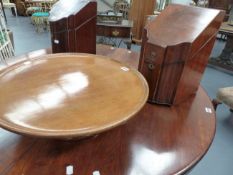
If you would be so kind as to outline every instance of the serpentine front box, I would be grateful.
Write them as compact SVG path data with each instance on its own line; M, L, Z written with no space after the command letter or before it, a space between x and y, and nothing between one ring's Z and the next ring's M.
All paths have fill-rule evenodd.
M178 104L184 101L194 94L198 88L216 38L216 35L218 31L225 14L225 12L217 10L211 9L188 6L173 4L171 4L154 20L145 26L143 33L143 38L141 52L139 66L139 70L144 76L148 82L150 91L149 96L149 102L168 105Z
M53 53L68 52L78 52L96 54L96 29L97 7L97 2L90 0L59 0L53 7L50 12L50 16L49 20L50 24L51 34L52 49Z

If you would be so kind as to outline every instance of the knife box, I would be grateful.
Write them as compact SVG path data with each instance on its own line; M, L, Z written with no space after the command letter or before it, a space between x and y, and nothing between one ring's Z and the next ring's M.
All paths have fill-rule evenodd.
M53 53L70 52L76 52L96 54L96 29L97 7L97 1L92 1L82 4L83 1L76 1L72 0L70 3L70 1L65 4L55 4L51 10L52 14L51 14L49 19L51 32L52 51Z
M150 92L148 101L154 103L168 105L170 106L178 104L184 101L194 95L198 88L203 74L216 39L217 34L222 21L224 18L225 12L219 10L173 4L171 4L154 20L147 24L144 29L139 65L138 69L145 77L149 85Z

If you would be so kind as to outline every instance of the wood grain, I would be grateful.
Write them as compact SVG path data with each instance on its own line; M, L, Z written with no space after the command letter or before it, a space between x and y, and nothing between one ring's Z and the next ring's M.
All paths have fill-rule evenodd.
M101 175L137 175L135 174L150 175L182 174L188 171L200 161L207 151L214 137L216 120L215 113L210 100L203 89L199 87L197 93L181 104L170 107L148 104L131 120L126 124L94 137L87 138L80 141L63 141L43 139L35 139L14 134L2 129L0 131L0 175L17 175L21 174L28 175L48 175L53 174L60 175L64 175L66 165L71 164L74 166L74 175L87 175L96 170L100 171ZM130 54L127 50L121 49L112 49L106 46L97 46L97 53L110 56L118 60L125 60L129 64L133 63L137 68L137 63L140 55L134 52ZM38 51L37 55L50 51L48 49L43 51ZM212 113L206 113L205 108L211 108ZM28 55L34 54L28 54L20 58L29 59Z
M96 29L97 7L97 2L93 1L91 1L83 8L76 14L65 17L57 21L50 21L51 36L51 40L53 53L73 52L84 53L88 53L95 54L96 52Z
M45 55L29 61L27 60L8 67L0 72L0 105L0 125L5 128L15 132L35 136L44 137L63 138L67 139L87 136L101 132L114 127L125 122L137 113L144 105L148 96L148 88L146 80L138 71L106 57L87 54L53 54L49 55Z
M175 4L171 4L154 20L148 23L144 30L139 67L139 71L144 75L148 82L150 88L149 101L155 103L160 104L171 105L178 104L188 99L191 95L195 94L198 88L212 49L220 26L225 14L223 11Z
M133 38L137 40L141 40L142 39L142 35L143 29L145 25L146 21L146 16L148 15L152 15L155 8L155 4L156 4L154 0L133 0L131 3L131 5L129 13L129 19L133 21L134 25L132 29Z
M105 23L97 22L96 27L96 32L98 36L113 37L126 38L130 38L130 35L131 29L133 26L133 21L126 20L122 20L121 23L113 24L109 23L111 24Z

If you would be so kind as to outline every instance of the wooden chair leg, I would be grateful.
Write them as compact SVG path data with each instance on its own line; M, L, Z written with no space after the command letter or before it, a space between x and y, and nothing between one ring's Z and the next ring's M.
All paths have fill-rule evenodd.
M17 10L17 8L15 6L14 9L16 17L18 17Z
M213 99L212 102L213 106L216 112L216 110L218 105L221 104L222 104L219 100L215 99Z

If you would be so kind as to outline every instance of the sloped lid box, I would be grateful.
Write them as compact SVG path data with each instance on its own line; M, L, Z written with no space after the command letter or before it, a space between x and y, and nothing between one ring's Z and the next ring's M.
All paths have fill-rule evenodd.
M183 5L171 4L154 20L149 23L144 29L143 34L143 38L139 66L139 70L148 81L150 91L149 98L149 102L168 105L178 104L184 101L194 95L198 88L212 49L220 26L225 15L224 11Z
M50 12L49 22L50 22L51 35L52 49L53 53L68 52L74 52L89 53L96 54L96 28L97 6L97 1L81 0L60 0L53 6Z

